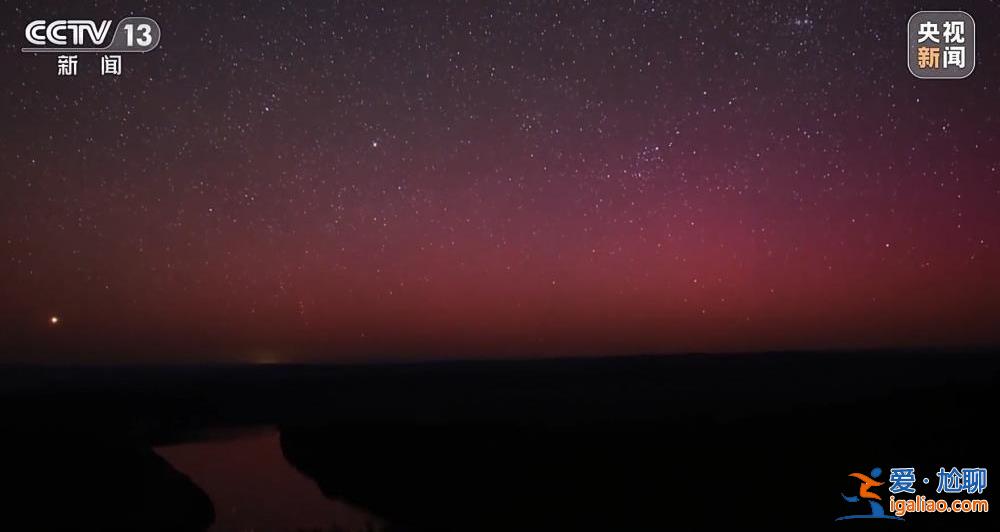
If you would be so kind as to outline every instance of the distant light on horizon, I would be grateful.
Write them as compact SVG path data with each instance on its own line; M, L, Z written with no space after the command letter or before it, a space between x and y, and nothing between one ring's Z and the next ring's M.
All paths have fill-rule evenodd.
M279 364L283 362L282 358L280 354L272 351L263 351L254 353L251 357L251 364L260 364L264 365L269 364Z

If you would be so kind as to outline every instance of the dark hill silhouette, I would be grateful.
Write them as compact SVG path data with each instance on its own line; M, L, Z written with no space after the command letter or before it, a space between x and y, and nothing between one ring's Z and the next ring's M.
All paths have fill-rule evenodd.
M998 445L992 426L997 410L998 359L993 352L897 352L716 355L341 366L249 366L74 368L9 367L0 372L0 403L7 428L0 460L19 518L39 518L32 530L66 530L45 525L54 517L86 529L157 529L134 524L163 515L174 516L158 530L200 530L211 520L211 506L197 488L149 451L153 445L202 439L205 431L256 425L280 426L282 449L289 462L316 482L326 495L356 503L404 530L603 530L825 529L902 527L908 530L982 530L991 528L991 515L912 515L903 523L834 523L834 518L857 511L840 497L858 488L848 473L908 466L933 479L925 494L932 496L937 467L994 467Z
M147 446L130 443L122 434L118 440L107 439L113 434L99 434L58 432L58 426L44 433L6 433L0 447L5 499L0 525L4 530L91 530L114 531L191 532L204 530L214 521L214 508L207 495L186 476L176 470Z

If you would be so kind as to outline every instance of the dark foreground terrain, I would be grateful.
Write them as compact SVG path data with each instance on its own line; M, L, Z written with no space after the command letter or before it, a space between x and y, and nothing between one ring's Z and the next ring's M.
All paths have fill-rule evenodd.
M214 505L201 489L151 450L156 445L197 440L208 431L267 425L279 427L283 456L328 496L348 501L385 519L397 531L579 531L828 529L995 530L995 514L911 514L902 521L876 520L833 522L837 516L869 512L866 502L848 503L840 495L857 496L860 482L848 474L881 468L884 482L891 467L912 467L931 484L917 484L918 493L934 499L938 467L995 467L999 448L996 436L998 359L994 351L973 352L892 352L717 355L364 366L254 366L67 368L8 366L0 369L0 402L4 424L0 460L5 496L0 524L3 530L204 530L214 521ZM874 489L886 507L888 483ZM976 497L990 499L992 487Z

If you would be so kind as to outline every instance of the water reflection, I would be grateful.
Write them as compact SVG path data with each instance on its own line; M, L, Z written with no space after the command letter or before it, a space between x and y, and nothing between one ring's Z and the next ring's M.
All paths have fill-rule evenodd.
M338 500L325 497L313 481L304 476L288 464L281 452L278 432L273 429L261 429L250 432L222 435L203 441L155 448L156 452L177 469L185 474L207 494L215 506L215 522L209 530L213 532L243 532L255 530L282 532L286 531L363 532L381 530L385 527L377 518L357 508Z

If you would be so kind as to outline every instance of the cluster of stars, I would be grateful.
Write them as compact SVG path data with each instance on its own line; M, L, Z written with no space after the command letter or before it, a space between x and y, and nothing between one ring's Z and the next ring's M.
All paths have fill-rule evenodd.
M931 82L914 79L899 56L910 7L901 4L844 6L808 1L745 5L716 1L686 3L650 2L506 2L484 7L443 2L146 6L165 32L157 51L125 58L128 67L113 79L84 75L56 80L46 59L19 53L15 29L37 15L15 7L0 60L11 78L1 93L6 121L0 132L0 241L5 245L3 316L28 316L0 352L10 358L32 349L53 353L187 353L218 358L265 352L326 359L355 355L449 355L682 351L996 341L1000 260L991 244L1000 229L1000 131L995 124L997 74L986 61L966 80ZM36 329L53 308L68 320L48 318L60 335ZM1000 20L985 12L975 14L982 28Z

